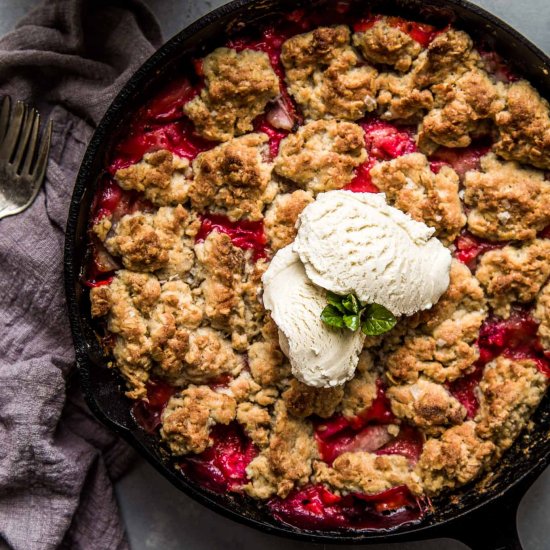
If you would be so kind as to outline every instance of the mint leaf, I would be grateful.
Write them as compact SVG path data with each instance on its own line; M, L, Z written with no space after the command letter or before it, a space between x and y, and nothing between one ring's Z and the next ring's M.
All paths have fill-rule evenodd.
M357 315L344 315L342 318L344 323L346 327L353 331L357 331L360 326L360 316L356 314Z
M333 327L342 328L345 326L341 311L340 312L338 308L331 304L328 304L323 310L321 314L321 320L326 324Z
M354 294L348 294L342 301L342 305L350 312L356 314L360 313L359 312L360 305L358 300Z
M370 304L365 308L361 328L363 333L369 336L376 336L387 332L393 328L397 321L394 315L387 309L385 307L378 304Z
M344 297L338 295L331 292L327 292L327 303L333 306L339 311L342 313L346 313L346 308L342 305L342 301Z
M395 325L397 321L393 314L383 306L376 304L363 305L352 292L346 296L341 296L327 291L327 300L328 304L323 310L321 314L321 320L326 324L338 328L343 328L345 327L354 332L360 328L364 334L371 336L376 336L384 333L392 329Z

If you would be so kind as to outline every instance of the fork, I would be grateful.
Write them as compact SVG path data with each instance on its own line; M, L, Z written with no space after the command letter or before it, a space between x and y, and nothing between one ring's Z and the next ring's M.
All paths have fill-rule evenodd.
M10 121L11 101L10 96L4 96L0 109L0 219L17 214L29 207L34 200L43 182L45 176L52 132L52 123L50 119L39 145L38 140L40 121L40 116L38 112L21 101L16 102L13 114Z

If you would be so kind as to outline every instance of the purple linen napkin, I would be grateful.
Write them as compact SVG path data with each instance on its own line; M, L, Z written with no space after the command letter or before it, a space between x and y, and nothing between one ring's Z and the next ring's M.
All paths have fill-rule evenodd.
M52 145L45 184L33 205L22 214L0 220L0 547L27 550L56 548L97 549L126 548L127 544L113 492L112 481L122 474L133 456L128 447L94 420L84 404L76 383L68 384L74 365L74 355L64 299L62 265L64 231L70 198L79 165L92 131L116 93L136 69L161 43L160 31L153 17L143 5L133 0L47 0L24 19L14 31L0 40L0 95L10 94L13 100L21 99L38 108L44 117L51 116L54 122Z

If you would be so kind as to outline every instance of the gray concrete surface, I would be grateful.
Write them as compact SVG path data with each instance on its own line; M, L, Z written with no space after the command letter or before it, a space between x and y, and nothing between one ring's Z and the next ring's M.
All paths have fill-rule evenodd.
M309 548L313 550L321 549L319 545L292 542L262 534L221 517L196 503L174 488L151 467L143 461L139 461L134 469L117 484L117 495L126 525L132 550L158 549L167 550L187 549L192 550L250 550L258 548L264 550ZM550 52L550 4L548 0L525 0L521 2L509 0L478 0L476 3L508 22L546 52ZM550 550L550 525L548 521L550 505L550 468L536 482L522 501L518 514L518 521L520 537L525 550ZM170 37L199 17L225 2L218 0L145 0L159 20L166 38ZM21 16L36 4L36 0L0 0L0 35L7 33ZM368 547L378 550L461 550L467 547L453 540L441 539L431 541L403 544L383 544ZM358 550L366 547L359 545Z

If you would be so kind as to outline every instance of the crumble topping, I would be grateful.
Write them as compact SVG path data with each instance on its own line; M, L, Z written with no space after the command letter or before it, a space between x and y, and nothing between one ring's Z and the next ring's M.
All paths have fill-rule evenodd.
M332 120L328 121L321 120L312 122L300 127L295 134L291 134L281 142L279 153L275 161L274 169L276 173L293 181L305 189L314 193L318 193L341 188L352 180L354 176L354 169L367 160L365 145L364 133L361 127L353 123L336 121Z
M550 170L550 114L548 102L525 80L521 80L510 85L507 91L505 108L495 116L495 121L499 134L499 138L492 149L502 158L532 165L542 169Z
M148 381L151 364L150 351L150 343L146 318L154 307L156 302L160 296L161 288L158 279L153 275L120 270L109 286L100 286L92 289L90 294L93 316L101 316L109 314L107 327L109 331L117 336L116 342L113 350L113 355L118 368L125 379L128 387L127 396L136 399L146 397L145 383Z
M189 187L189 196L192 206L199 211L222 211L232 220L244 218L252 220L261 219L264 205L272 201L276 193L276 189L270 182L272 165L266 162L268 136L261 133L254 133L233 139L210 150L199 154L193 162L194 178Z
M295 379L291 379L289 388L281 395L286 404L288 412L292 415L297 417L304 418L314 414L322 418L329 418L334 414L343 397L344 391L343 386L338 386L331 388L317 388L309 386Z
M330 488L345 494L352 492L357 492L367 494L376 494L395 486L406 485L413 493L418 494L423 493L417 473L411 471L409 462L406 457L398 455L383 455L379 456L368 452L348 452L337 457L333 463L332 468L323 462L316 462L314 478L316 482L327 484Z
M161 435L168 445L172 453L176 455L184 455L190 453L200 453L214 443L210 437L210 430L216 423L229 424L236 416L236 401L231 397L214 391L206 386L197 386L191 385L179 394L171 397L163 414L162 421Z
M484 82L483 73L475 69L479 61L479 55L472 50L472 41L464 32L451 29L437 35L425 49L421 50L405 73L389 71L381 72L378 76L376 82L378 109L383 120L396 120L408 123L425 122L419 128L420 145L424 152L431 153L437 146L437 139L442 141L456 139L451 137L457 133L455 126L462 127L459 134L474 123L467 120L467 114L478 115L471 106L466 114L464 107L472 102L476 92L468 75L472 70L478 78L478 82ZM464 89L460 91L455 89L456 81L464 75L461 85ZM445 108L446 103L453 104ZM446 130L452 133L446 135Z
M531 359L511 359L500 356L494 361L487 365L479 385L480 395L480 407L476 420L477 424L476 431L479 437L490 440L495 443L499 453L510 447L541 400L548 385L547 377L536 368L535 362Z
M367 350L363 350L359 358L355 377L346 383L344 387L344 393L341 403L341 408L342 412L345 417L352 417L368 409L373 402L377 394L377 388L376 381L378 376L374 370L374 362L371 353Z
M393 386L388 389L387 395L390 400L393 413L399 418L405 419L414 425L429 431L434 428L462 423L466 415L466 411L459 401L455 398L441 385L420 377L414 384Z
M444 81L431 87L435 99L433 109L425 116L419 129L419 140L420 148L424 151L432 152L440 145L448 147L465 147L471 144L472 138L481 135L488 134L490 130L489 122L492 117L503 109L504 103L501 98L502 92L502 85L496 86L485 71L475 68L460 76L457 80L456 75L451 75Z
M182 375L182 361L189 363L188 348L196 343L200 337L197 332L189 332L189 330L197 329L203 318L202 310L193 303L193 297L190 289L187 284L181 281L172 281L162 285L159 299L147 322L150 341L150 353L155 362L155 371L160 372L168 380L177 382ZM190 364L186 370L185 379L193 379L198 377L192 375ZM213 376L217 369L213 369Z
M302 485L307 482L312 472L312 462L318 455L311 424L289 415L284 402L280 400L275 405L275 416L273 421L272 434L268 448L262 451L257 457L252 460L247 468L247 472L251 482L243 488L251 496L264 499L275 494L284 498L296 485Z
M264 312L259 301L256 289L265 265L264 261L251 266L243 250L233 245L229 236L216 230L211 232L204 241L195 245L196 257L200 263L197 277L202 279L200 287L204 301L204 311L213 326L230 334L233 347L238 350L246 349L250 338L258 334L261 330Z
M419 88L425 88L443 82L450 76L456 77L473 69L480 61L479 55L473 48L473 43L471 39L465 32L452 29L440 33L432 40L427 49L422 51L412 68L415 85Z
M465 193L464 198L465 204L471 207L468 217L468 229L476 235L492 240L529 240L534 238L536 234L550 223L550 182L546 181L542 172L533 169L521 168L516 162L501 162L492 153L481 158L481 171L467 171L464 178Z
M550 283L547 283L542 289L537 297L536 306L533 314L535 319L540 323L538 330L538 336L543 347L546 351L550 351Z
M509 245L501 249L489 251L482 256L475 275L485 289L489 303L497 315L507 318L510 313L511 306L514 302L527 303L533 301L550 275L550 239L537 239L519 246Z
M362 63L359 57L350 44L350 31L348 27L342 25L334 27L320 27L311 32L295 36L285 41L282 47L281 59L286 71L286 80L289 92L301 108L306 117L310 119L336 118L355 121L376 108L375 87L376 69Z
M115 178L122 189L142 192L146 199L158 206L174 206L185 202L188 193L189 181L191 174L190 163L188 159L178 157L169 151L161 150L146 154L141 161L126 168L121 169L116 172Z
M391 331L382 343L381 356L387 369L387 376L396 383L415 383L421 374L441 384L447 381L451 381L471 371L474 363L479 358L479 351L474 344L479 334L480 327L487 314L484 294L478 282L467 267L453 260L450 273L450 285L439 301L432 309L401 321L403 328L392 335Z
M296 223L300 214L306 206L314 200L310 192L298 190L292 193L286 194L279 194L267 210L265 216L265 231L270 243L271 248L274 252L290 244L294 241L297 232Z
M181 374L184 379L197 383L209 381L225 373L236 376L243 367L242 358L236 355L227 341L218 332L208 328L200 328L190 334L188 344L182 357Z
M386 17L379 20L372 27L363 32L358 32L353 35L353 43L359 50L365 59L370 62L379 64L390 65L399 71L407 71L410 67L413 60L418 56L422 49L421 45L407 34L398 28L387 23Z
M192 238L198 229L195 215L181 205L174 207L160 207L156 213L145 213L139 212L123 216L114 229L114 235L105 241L105 246L112 255L120 257L125 268L132 271L145 272L162 272L163 276L169 277L173 275L183 276L193 268L194 256L192 248Z
M414 220L420 221L436 229L436 235L445 242L453 242L466 221L458 194L459 188L459 178L455 171L449 166L443 166L437 174L432 172L427 158L422 153L411 153L386 162L380 162L371 169L370 174L373 182L382 192L386 193L387 200L393 206L411 215Z
M413 72L402 74L390 72L383 72L378 75L376 83L376 88L378 91L377 100L378 108L381 113L380 118L384 120L395 120L407 123L412 123L419 122L427 111L431 109L433 105L433 95L429 89L422 89L417 86L415 80L415 76Z
M271 417L267 409L259 405L247 401L239 404L237 408L236 419L244 428L245 432L258 447L263 448L268 445L271 425Z
M279 348L277 337L264 341L259 341L254 343L249 347L248 354L248 358L250 371L253 378L257 383L264 387L272 386L277 384L283 379L290 375L290 367Z
M240 52L226 48L218 48L204 58L202 65L206 85L200 94L184 105L184 111L194 124L197 132L206 139L224 141L253 130L252 120L263 112L268 102L276 99L279 95L279 82L266 53L246 49Z
M422 454L417 465L416 470L421 479L424 489L430 494L435 494L446 488L453 488L471 481L481 473L491 462L496 452L496 448L493 442L484 440L476 435L476 424L470 420L460 425L452 427L445 431L439 439L435 438L429 439L425 442Z

